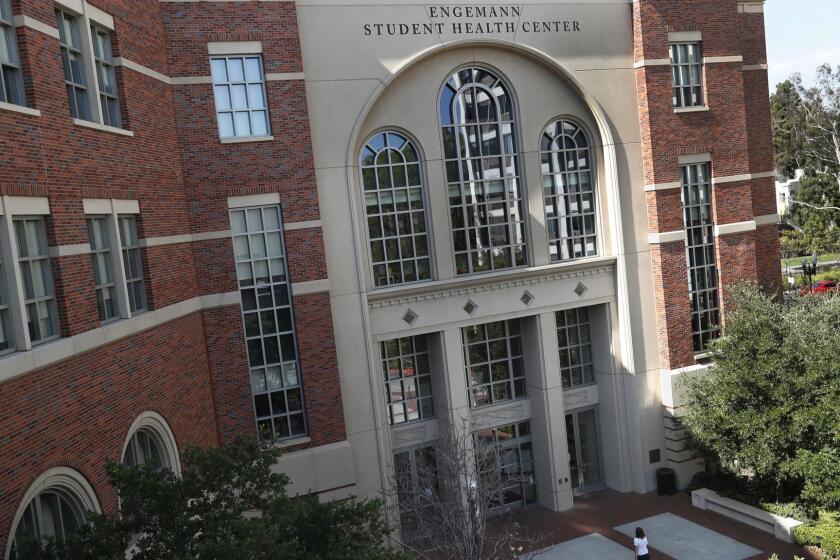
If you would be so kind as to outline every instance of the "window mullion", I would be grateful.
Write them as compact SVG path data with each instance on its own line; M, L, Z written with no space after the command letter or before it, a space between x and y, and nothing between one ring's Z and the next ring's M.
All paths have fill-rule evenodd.
M123 257L121 234L119 230L119 219L117 211L112 204L112 213L106 218L108 241L112 242L112 249L110 252L113 274L113 279L116 295L119 316L124 319L131 318L131 313L130 308L126 274Z
M0 216L0 249L3 254L3 259L7 272L7 285L13 342L17 350L29 350L32 346L26 322L26 312L24 300L22 274L12 217L12 215Z

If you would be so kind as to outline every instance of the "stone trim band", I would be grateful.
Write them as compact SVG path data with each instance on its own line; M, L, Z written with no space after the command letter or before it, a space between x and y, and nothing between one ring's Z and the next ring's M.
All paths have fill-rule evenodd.
M717 237L752 231L754 231L760 226L774 225L780 222L778 214L768 214L770 215L758 216L752 220L742 222L723 224L716 224L714 227L714 235ZM686 237L685 230L674 230L676 231L653 233L649 233L648 238L650 244L661 244L681 241L685 241Z
M775 171L769 171L765 172L753 173L739 175L718 177L712 177L712 185L746 181L765 178L775 177ZM652 184L645 185L644 190L648 192L681 188L681 182L675 182ZM689 158L694 159L689 156L680 156L680 164L693 163L696 161L689 161ZM701 154L696 157L697 161L709 161L705 154Z
M201 311L234 305L242 303L239 290L230 292L198 296L161 308L135 315L130 318L109 323L73 336L65 337L34 347L30 350L12 353L0 358L0 384L30 372L125 338ZM293 296L297 297L312 294L330 291L329 279L291 284Z

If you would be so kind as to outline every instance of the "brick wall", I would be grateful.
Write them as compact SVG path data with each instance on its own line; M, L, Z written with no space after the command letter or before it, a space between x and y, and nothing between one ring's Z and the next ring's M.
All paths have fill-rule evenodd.
M633 4L634 45L642 143L644 178L648 185L679 182L680 155L711 153L713 178L722 178L765 173L773 169L766 70L745 70L744 65L766 64L763 13L740 13L738 0L703 0L675 3L670 0L640 0ZM671 369L695 363L691 343L690 304L686 273L686 257L683 243L668 243L651 248L660 349L661 367ZM780 271L776 227L772 226L749 232L721 236L716 242L724 314L727 288L740 281L757 281L771 291L778 290ZM668 33L701 31L703 57L743 57L744 60L704 63L704 93L709 111L675 113L672 103L670 66L644 63L669 58ZM753 178L747 180L722 182L713 186L713 212L715 224L721 225L752 221L756 217L775 213L773 178ZM679 188L647 192L648 224L652 234L683 230Z
M74 125L70 115L57 39L28 27L18 27L17 34L29 107L40 110L41 117L0 110L0 194L49 197L51 213L46 222L50 246L88 243L82 198L110 198L139 200L138 228L141 239L221 231L220 238L155 245L142 249L149 309L158 310L201 296L237 291L227 206L228 196L279 192L285 223L320 220L304 85L301 79L269 81L267 89L273 141L223 145L219 140L211 84L173 85L123 66L116 69L124 125L134 137ZM77 469L91 482L104 509L114 511L115 497L107 486L103 466L106 458L119 460L128 428L141 411L156 410L170 423L180 448L190 444L216 445L240 434L255 435L256 431L240 306L230 305L194 313L0 384L0 550L4 550L14 514L29 484L51 466L67 465ZM210 76L208 41L261 40L266 73L302 73L294 2L162 3L155 0L90 0L91 4L114 16L113 54L169 77ZM344 424L328 293L294 297L303 385L312 446L345 440ZM73 255L51 259L62 336L74 336L100 327L89 255ZM322 233L317 223L287 233L286 244L292 283L327 279ZM14 14L27 16L55 28L54 4L47 0L12 0Z
M4 550L14 516L23 495L36 477L54 466L65 465L78 470L92 485L103 508L112 512L116 506L116 496L108 484L104 466L106 459L120 460L129 428L139 414L149 410L158 412L170 424L180 450L190 444L217 445L215 420L210 410L212 398L201 315L193 314L144 333L141 337L128 338L4 383L0 387L0 509L0 550Z

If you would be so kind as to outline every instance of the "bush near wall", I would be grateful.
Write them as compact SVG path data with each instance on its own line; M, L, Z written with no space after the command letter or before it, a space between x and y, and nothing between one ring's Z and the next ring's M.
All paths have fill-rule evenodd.
M824 511L819 514L817 521L802 525L794 529L794 536L798 544L805 546L809 545L819 547L823 554L823 560L836 560L840 559L840 512L828 512Z

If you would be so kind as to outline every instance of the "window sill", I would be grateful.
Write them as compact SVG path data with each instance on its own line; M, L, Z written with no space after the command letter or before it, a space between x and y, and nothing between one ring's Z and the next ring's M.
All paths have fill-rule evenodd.
M0 102L0 110L5 110L15 112L32 116L40 117L41 113L39 110L28 107L5 102Z
M274 135L269 135L267 136L257 136L235 137L230 137L220 138L220 142L223 144L233 144L240 143L257 142L274 141Z
M134 136L134 132L129 130L113 127L90 121L74 118L73 121L75 125L125 136L132 137Z
M703 106L699 107L692 107L678 108L674 108L674 113L678 114L683 113L707 112L711 109L707 106Z
M711 353L709 352L701 352L703 353L698 353L694 354L694 359L697 363L701 361L706 360L711 357Z
M273 447L282 449L305 444L311 442L311 438L308 436L299 437L290 439L277 442L273 443Z

